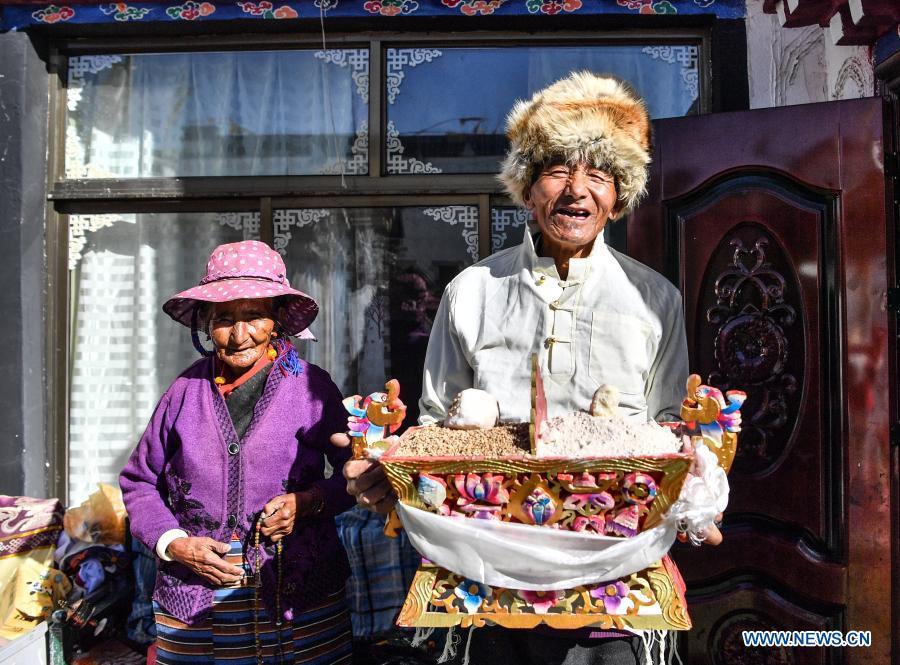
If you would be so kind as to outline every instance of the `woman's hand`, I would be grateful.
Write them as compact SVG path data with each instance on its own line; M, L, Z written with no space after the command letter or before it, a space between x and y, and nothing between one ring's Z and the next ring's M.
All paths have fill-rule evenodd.
M397 499L381 464L373 460L350 460L343 466L343 474L347 482L347 492L356 498L358 505L377 513L385 515L389 513L396 503ZM331 436L331 444L340 447L346 447L350 445L350 439L346 434L338 433Z
M298 512L301 517L307 514L315 499L308 490L276 496L263 507L261 514L261 534L269 538L272 542L276 542L293 532Z
M207 537L181 537L175 539L168 545L167 552L173 559L186 566L193 572L217 586L225 586L236 583L243 577L243 569L226 562L223 557L230 549L229 545Z

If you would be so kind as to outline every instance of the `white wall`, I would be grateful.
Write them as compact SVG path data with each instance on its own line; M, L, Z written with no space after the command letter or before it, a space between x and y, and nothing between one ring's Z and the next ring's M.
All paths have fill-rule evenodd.
M763 0L747 0L747 36L750 109L872 96L874 92L874 74L870 48L864 47L834 45L829 30L815 25L801 28L782 28L777 14L763 14Z

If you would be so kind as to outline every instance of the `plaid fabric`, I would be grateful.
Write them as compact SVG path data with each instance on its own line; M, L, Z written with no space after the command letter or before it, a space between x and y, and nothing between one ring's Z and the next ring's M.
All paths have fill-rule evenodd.
M350 609L354 638L371 638L392 630L398 613L401 608L415 573L421 561L421 556L412 548L404 531L395 539L383 535L384 517L355 506L337 517L338 534L346 550L351 569L351 576L347 584L347 598Z
M152 603L152 595L156 577L156 569L157 565L155 553L152 552L136 539L130 538L130 548L133 554L132 565L135 582L135 591L130 613L126 623L126 634L129 639L139 644L146 645L154 642L156 638L156 627Z

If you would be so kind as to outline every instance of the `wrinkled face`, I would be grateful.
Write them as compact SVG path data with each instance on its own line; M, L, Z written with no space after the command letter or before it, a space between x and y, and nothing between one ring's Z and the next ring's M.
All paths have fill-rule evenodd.
M275 326L273 300L269 298L258 298L254 299L243 299L214 304L211 310L209 322L210 335L214 343L216 356L237 375L251 368L267 350Z
M607 172L582 164L571 166L559 162L542 168L533 184L524 196L526 207L531 210L541 232L545 246L556 246L571 250L589 250L597 236L601 233L608 219L616 213L617 196L614 177Z

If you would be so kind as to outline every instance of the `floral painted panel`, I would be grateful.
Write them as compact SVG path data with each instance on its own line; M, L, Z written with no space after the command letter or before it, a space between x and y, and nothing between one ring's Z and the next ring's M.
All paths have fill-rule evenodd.
M101 23L195 21L247 19L270 20L315 19L320 17L423 16L463 16L472 18L489 15L527 15L550 16L571 14L668 15L712 15L719 18L740 19L746 15L745 0L610 0L602 2L583 0L315 0L311 2L269 0L228 2L211 2L187 0L183 2L127 2L86 5L82 2L12 6L4 9L0 22L0 31L40 24L71 23Z

